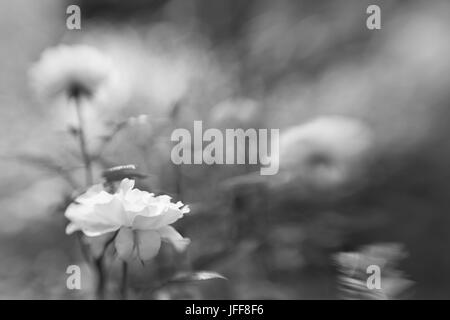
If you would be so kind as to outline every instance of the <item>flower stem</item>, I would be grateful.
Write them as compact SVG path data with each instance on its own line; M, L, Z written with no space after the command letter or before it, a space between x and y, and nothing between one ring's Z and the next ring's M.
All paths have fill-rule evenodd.
M181 201L183 200L183 196L182 179L183 178L181 166L179 165L174 165L174 174L175 182L174 180L175 188L175 194L176 194L178 199Z
M76 111L78 119L78 134L80 149L85 168L86 186L88 189L93 183L93 175L91 161L87 148L86 138L84 125L84 121L82 111L81 99L77 98L74 99ZM103 254L99 257L94 259L92 264L97 274L97 282L96 295L97 299L102 300L105 298L105 292L106 276L105 271L103 265ZM84 246L84 244L80 235L79 240L81 245Z
M174 164L173 169L174 167L174 176L175 192L179 200L183 201L183 176L182 167L179 165ZM177 127L179 122L180 117L180 113L182 105L182 101L177 101L172 107L172 109L170 113L170 118L172 122L173 129Z
M80 246L80 249L83 257L86 262L86 263L90 263L92 260L92 258L88 247L84 242L82 236L83 238L83 235L81 231L77 231L76 234L77 239Z
M75 99L75 106L78 119L78 134L81 152L85 168L86 178L86 185L90 187L93 183L93 175L91 161L88 152L87 148L85 131L84 126L84 121L82 113L82 108L80 99Z
M104 270L103 265L103 256L100 256L94 260L94 264L97 271L98 279L96 291L96 298L99 300L104 300L105 296L105 289L106 279Z
M122 300L126 300L127 298L128 280L128 265L126 261L123 261L122 266L122 276L120 288L120 296Z

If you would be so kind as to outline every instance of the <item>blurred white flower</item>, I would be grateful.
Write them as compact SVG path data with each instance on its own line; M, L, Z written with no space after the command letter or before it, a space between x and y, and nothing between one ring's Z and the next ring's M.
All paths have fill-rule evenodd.
M183 251L189 243L189 239L184 238L170 225L190 211L182 202L172 203L170 197L165 195L155 196L151 193L134 188L134 180L126 179L122 180L116 192L112 194L106 191L103 185L99 184L92 187L85 193L80 196L66 209L65 216L71 221L66 230L67 235L80 229L85 235L92 237L119 230L115 240L115 247L119 257L125 260L135 256L144 261L153 258L159 251L162 239L172 243L177 251Z
M69 98L91 98L97 95L102 86L113 80L115 76L115 71L112 61L95 48L85 45L76 45L72 46L64 45L48 49L43 52L40 59L30 70L30 77L31 85L39 97L50 99L63 95Z
M308 123L290 128L281 134L280 139L279 157L274 157L273 161L279 160L280 176L283 184L291 186L298 183L310 191L335 191L362 177L363 170L369 159L374 143L373 135L371 129L363 123L355 119L341 116L330 116L319 118Z
M373 299L382 300L399 298L406 293L409 288L413 285L413 281L406 279L404 273L396 268L399 262L407 256L403 246L398 243L380 243L366 246L355 252L342 252L338 253L334 256L334 260L337 266L339 272L338 277L339 290L342 298L347 299ZM381 289L369 289L367 285L367 280L370 275L367 271L367 267L375 265L381 269Z
M88 150L93 151L102 144L102 136L107 135L110 129L108 124L118 118L120 110L125 106L130 96L130 88L126 82L122 72L118 69L116 61L94 47L87 45L80 44L78 45L61 45L45 50L42 54L40 60L30 68L29 75L31 86L40 102L51 107L50 112L51 126L57 130L67 130L67 128L78 128L80 124L78 107L82 107L82 119L86 137Z

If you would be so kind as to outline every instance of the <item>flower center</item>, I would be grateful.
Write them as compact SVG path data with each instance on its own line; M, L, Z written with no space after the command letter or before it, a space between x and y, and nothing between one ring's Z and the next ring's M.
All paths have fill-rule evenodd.
M78 82L75 82L71 84L68 89L68 94L69 98L74 98L72 99L78 100L83 96L87 97L91 97L92 95L92 91L85 86Z

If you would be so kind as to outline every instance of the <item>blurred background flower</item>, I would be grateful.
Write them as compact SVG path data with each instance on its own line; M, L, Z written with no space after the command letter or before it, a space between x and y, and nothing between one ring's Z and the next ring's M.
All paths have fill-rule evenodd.
M80 45L71 47L62 45L58 47L45 50L42 55L40 60L30 70L31 83L38 95L49 100L55 99L59 95L64 96L66 100L73 99L90 99L96 96L105 84L108 83L113 75L114 69L112 63L108 58L92 47Z
M411 288L413 281L407 279L402 271L398 270L398 265L407 255L404 251L401 244L394 243L380 244L369 245L356 252L343 252L336 254L335 258L340 274L338 278L342 299L369 299L382 300L407 298ZM377 266L381 272L380 275L380 289L373 288L369 288L367 284L368 275L372 275L374 273L368 269L371 266Z
M280 172L279 177L280 183L275 180L273 184L284 192L294 193L292 197L318 196L326 198L334 194L347 193L364 182L371 161L374 157L374 138L371 129L362 122L352 118L340 116L329 116L315 119L302 125L289 128L281 133L280 140L279 153L273 157L273 161L279 161Z

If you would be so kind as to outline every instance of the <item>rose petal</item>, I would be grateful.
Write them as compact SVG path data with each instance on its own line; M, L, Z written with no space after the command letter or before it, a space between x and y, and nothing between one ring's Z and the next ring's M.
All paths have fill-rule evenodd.
M145 209L152 200L153 194L146 192L148 191L143 191L136 189L134 189L127 192L127 193L123 195L123 198L125 210L135 212L139 212Z
M122 202L118 197L114 197L109 203L95 205L94 208L95 214L100 221L101 218L104 223L108 223L112 225L127 226L127 221L125 213Z
M66 234L71 234L76 231L81 229L79 227L78 225L77 227L77 225L73 223L69 223L66 228Z
M115 248L119 257L120 258L124 260L130 259L132 255L134 250L135 245L134 244L134 236L133 231L129 228L121 228L115 239Z
M120 223L115 222L109 217L105 216L105 214L99 215L94 211L94 207L90 206L83 205L77 204L70 204L66 211L65 216L72 222L66 229L66 233L68 234L72 233L77 230L81 230L88 236L96 236L117 230L120 228Z
M167 211L164 211L160 214L156 216L149 216L137 215L133 221L133 228L140 230L154 230L173 223L177 221L178 219L182 218L183 214L180 210L167 209Z
M99 192L94 194L95 193L88 194L90 191L78 197L74 202L82 204L86 205L103 204L110 202L114 197L115 196L103 190Z
M127 178L124 178L121 182L119 186L118 191L121 192L126 193L133 189L134 185L135 185L135 181Z
M190 243L190 239L186 238L184 238L171 226L164 226L158 230L158 232L163 240L169 241L174 246L176 250L180 252L185 250Z
M159 251L161 244L161 238L158 232L151 230L147 230L143 231L141 230L136 231L137 249L138 254L139 258L143 261L149 260L157 255Z

